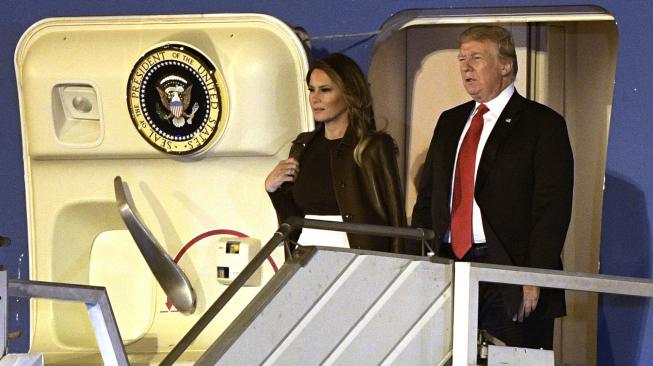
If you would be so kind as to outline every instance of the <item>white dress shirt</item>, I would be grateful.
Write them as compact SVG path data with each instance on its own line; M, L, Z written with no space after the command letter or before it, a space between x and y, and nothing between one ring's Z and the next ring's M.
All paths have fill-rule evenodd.
M495 98L485 103L489 110L483 115L484 123L477 149L475 165L474 182L476 179L476 174L484 147L499 117L515 90L514 84L510 84ZM472 221L472 233L473 243L485 243L486 239L483 227L480 209L474 196L473 202ZM455 157L450 196L450 210L451 210L453 198L453 191L457 161L459 151L463 140L471 124L471 120L480 104L477 102L465 125L459 141ZM449 229L444 237L444 242L451 243L450 233Z

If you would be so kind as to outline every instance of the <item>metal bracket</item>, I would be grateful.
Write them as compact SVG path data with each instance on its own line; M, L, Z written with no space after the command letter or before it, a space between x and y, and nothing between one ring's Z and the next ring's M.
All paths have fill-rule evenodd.
M8 310L7 291L8 284L7 277L7 271L0 266L0 360L7 352L7 308Z

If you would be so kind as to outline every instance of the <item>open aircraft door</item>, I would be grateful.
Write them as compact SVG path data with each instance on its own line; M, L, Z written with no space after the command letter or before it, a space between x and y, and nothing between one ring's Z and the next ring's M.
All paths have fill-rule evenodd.
M142 354L142 360L130 357L133 362L155 362L168 352L226 287L218 251L220 236L205 235L215 229L226 229L256 238L268 238L277 226L276 217L263 188L263 180L274 163L287 156L288 143L300 132L313 129L304 79L308 62L300 41L289 27L271 16L250 14L65 18L46 19L32 26L19 41L15 56L23 139L29 239L30 278L34 280L106 286L128 354ZM82 304L36 300L31 305L31 352L45 352L47 363L100 363L91 325ZM119 215L114 194L114 178L120 176L127 184L142 218L165 251L178 262L192 284L196 295L194 307L177 311L154 278ZM190 358L207 348L274 273L274 265L262 267L261 281L243 290L186 353ZM279 264L284 261L281 247L271 257Z

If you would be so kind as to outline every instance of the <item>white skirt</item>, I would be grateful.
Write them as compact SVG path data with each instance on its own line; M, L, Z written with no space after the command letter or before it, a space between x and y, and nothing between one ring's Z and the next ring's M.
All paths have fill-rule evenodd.
M330 247L350 248L346 233L341 231L335 231L315 229L303 228L297 243L304 245L331 246ZM306 215L304 219L310 219L337 222L343 222L341 215Z

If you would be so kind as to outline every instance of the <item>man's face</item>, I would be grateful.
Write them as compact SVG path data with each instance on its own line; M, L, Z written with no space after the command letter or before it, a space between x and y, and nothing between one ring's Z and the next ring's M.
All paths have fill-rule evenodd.
M462 79L464 87L470 96L476 101L482 103L490 101L500 94L502 90L510 84L511 62L502 63L499 57L498 45L491 41L469 41L461 44L458 57L459 65Z

